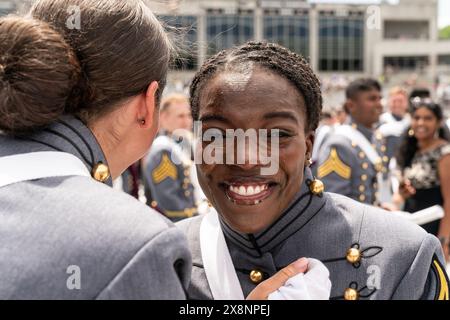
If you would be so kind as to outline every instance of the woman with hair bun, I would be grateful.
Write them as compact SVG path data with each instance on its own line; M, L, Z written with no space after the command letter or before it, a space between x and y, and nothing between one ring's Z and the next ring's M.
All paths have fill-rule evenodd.
M141 0L116 1L102 0L38 0L33 7L29 18L7 17L0 20L0 299L184 299L190 278L191 260L185 237L172 223L132 197L111 189L112 181L147 152L157 132L159 115L159 100L165 84L172 47L167 35L159 22ZM301 270L290 265L284 273L253 291L252 298L264 298L287 280L284 274L294 275ZM80 28L70 29L66 26L72 6L77 6L81 19Z

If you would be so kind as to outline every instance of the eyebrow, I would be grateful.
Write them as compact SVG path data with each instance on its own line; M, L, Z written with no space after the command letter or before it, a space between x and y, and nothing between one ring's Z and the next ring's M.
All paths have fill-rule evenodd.
M209 115L205 115L199 118L201 119L198 119L202 122L214 121L218 121L223 122L230 123L230 121L224 117L220 115L215 114L211 114Z
M294 121L298 124L298 120L296 116L291 112L285 112L281 111L279 112L274 112L268 113L263 116L264 119L283 118L289 119Z

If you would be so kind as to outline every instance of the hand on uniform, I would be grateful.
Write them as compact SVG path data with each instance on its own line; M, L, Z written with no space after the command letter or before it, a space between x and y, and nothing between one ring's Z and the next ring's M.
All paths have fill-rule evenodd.
M400 183L399 190L400 195L405 199L407 199L414 195L416 192L415 188L414 188L411 183L407 178Z
M311 259L301 258L282 269L272 277L259 284L248 296L247 300L325 300L329 299L331 291L331 282L329 279L329 271L321 262L315 259Z

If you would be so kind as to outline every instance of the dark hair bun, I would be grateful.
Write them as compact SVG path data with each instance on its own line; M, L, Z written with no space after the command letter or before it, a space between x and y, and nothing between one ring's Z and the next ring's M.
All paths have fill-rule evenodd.
M60 34L50 27L47 23L31 19L11 16L0 19L0 130L7 134L14 135L25 134L46 126L57 120L67 109L72 110L77 103L77 99L74 95L73 91L80 77L80 66L75 54L71 48Z

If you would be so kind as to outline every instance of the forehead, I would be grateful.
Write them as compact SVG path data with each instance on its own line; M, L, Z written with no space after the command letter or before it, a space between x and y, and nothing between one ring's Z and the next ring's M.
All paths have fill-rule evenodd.
M190 112L190 108L189 103L185 102L175 102L173 103L172 103L167 107L166 112L169 114L176 114L181 113Z
M250 66L245 72L235 71L228 71L222 72L214 76L204 87L199 98L199 112L200 116L206 113L216 113L230 117L235 118L252 116L253 119L256 115L283 109L294 111L302 115L305 113L305 104L304 99L295 85L285 78L272 71L259 67Z
M420 107L419 107L414 111L414 115L427 116L435 116L433 112L428 108L424 106Z

